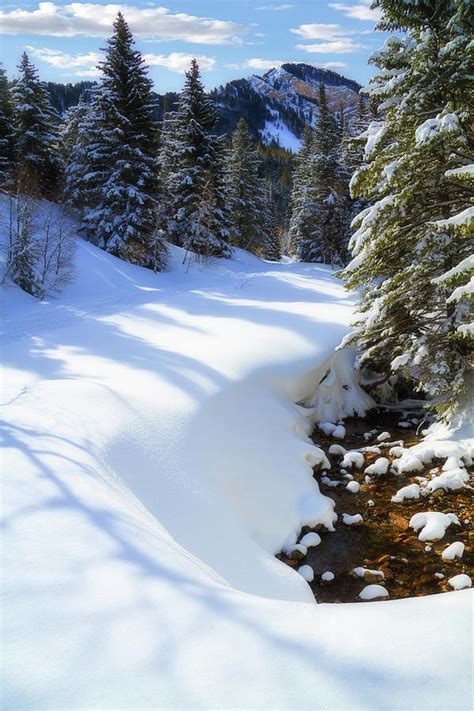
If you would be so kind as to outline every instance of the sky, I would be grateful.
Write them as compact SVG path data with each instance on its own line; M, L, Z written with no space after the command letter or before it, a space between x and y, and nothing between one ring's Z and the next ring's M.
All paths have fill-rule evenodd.
M367 64L370 54L383 43L383 34L374 30L378 13L370 8L371 0L348 0L341 2L326 0L167 0L160 2L145 0L127 0L123 2L72 2L68 0L52 0L41 2L11 2L4 0L0 6L0 57L10 79L17 75L16 65L22 52L27 51L44 81L73 82L95 79L99 74L96 68L118 10L122 11L150 68L150 75L159 93L181 89L184 72L193 56L199 60L205 85L209 89L237 78L261 73L284 62L304 62L331 69L365 85L374 70Z

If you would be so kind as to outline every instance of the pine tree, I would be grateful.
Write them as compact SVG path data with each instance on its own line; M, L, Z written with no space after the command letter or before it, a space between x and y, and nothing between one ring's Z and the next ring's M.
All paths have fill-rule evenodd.
M62 166L59 158L58 137L58 116L51 105L46 87L39 79L37 70L30 62L27 54L23 53L19 67L20 77L14 84L12 91L13 104L14 134L16 146L16 175L19 190L47 198L54 198L57 194L60 182Z
M14 140L13 111L6 73L0 64L0 187L6 185L10 180L10 175L13 167L15 148Z
M171 238L185 249L205 258L213 256L228 256L230 252L226 239L226 221L222 208L224 199L220 177L220 168L222 157L222 142L213 132L216 122L216 113L212 102L205 94L201 81L197 62L193 59L190 70L186 74L185 85L181 94L176 120L173 142L173 159L174 167L167 177L165 188L170 219L168 227Z
M381 29L407 31L406 37L391 37L374 59L380 71L372 82L372 92L384 117L370 123L365 151L365 163L353 179L353 191L371 203L356 219L357 230L351 240L353 259L345 271L349 287L364 287L357 328L349 340L357 343L360 351L359 364L380 372L400 371L415 382L441 414L449 415L458 405L469 382L467 371L472 352L472 329L469 325L469 279L472 269L470 240L474 213L472 171L474 139L469 113L474 97L469 61L470 23L468 4L461 0L447 0L416 4L391 0L379 0L384 16Z
M77 153L73 156L75 164L69 165L67 170L69 186L74 189L75 201L80 202L79 194L82 186L85 206L84 219L89 239L104 249L128 261L154 269L163 269L166 255L165 245L157 237L157 166L156 162L157 130L153 115L154 107L152 84L140 52L134 48L134 38L120 11L114 23L114 32L109 40L105 58L99 66L103 74L91 106L84 112L78 132Z
M270 200L269 192L265 185L262 174L262 163L245 119L241 118L232 136L231 146L227 154L226 169L226 200L231 218L230 236L233 244L270 259L280 259L275 220Z
M294 180L294 188L293 213L290 228L297 258L307 262L325 262L331 264L343 264L345 246L344 242L347 204L346 196L347 190L343 167L340 160L341 134L340 126L327 104L324 86L321 82L319 92L319 116L315 127L312 132L306 132L303 147Z

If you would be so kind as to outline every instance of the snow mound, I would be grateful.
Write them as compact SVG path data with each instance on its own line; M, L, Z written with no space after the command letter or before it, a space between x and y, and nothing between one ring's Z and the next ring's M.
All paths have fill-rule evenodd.
M472 588L472 579L466 574L459 574L452 577L448 580L449 585L455 590L461 590L467 588Z
M448 527L453 524L460 525L459 521L456 515L452 513L445 514L445 513L433 511L416 513L410 520L409 525L416 532L422 529L418 537L420 541L435 541L443 538Z
M420 498L420 487L417 483L413 483L398 490L395 495L391 497L391 501L395 503L401 503L405 500L416 500Z
M465 548L464 543L458 541L452 543L445 548L442 553L442 559L446 561L451 561L457 558L462 558Z
M366 586L365 586L359 594L359 598L366 601L375 600L385 598L389 596L387 589L381 585L377 584L371 584Z
M382 475L387 473L390 463L388 459L384 457L378 457L374 463L368 466L365 470L365 474L370 476L377 475Z

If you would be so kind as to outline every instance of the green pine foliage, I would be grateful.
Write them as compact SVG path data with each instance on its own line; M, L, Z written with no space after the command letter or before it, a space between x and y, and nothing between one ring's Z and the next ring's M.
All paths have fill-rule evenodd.
M14 161L15 149L13 117L13 110L8 83L5 71L0 64L0 186L5 186L10 180L10 176Z
M50 199L57 197L61 178L62 164L59 157L58 134L58 117L50 102L45 84L40 81L37 70L31 63L27 54L23 53L19 66L19 77L14 83L12 90L14 139L15 143L15 174L18 191Z
M133 35L120 11L114 23L114 32L109 40L105 58L99 65L103 75L90 107L80 109L83 113L78 130L77 150L67 170L69 189L73 191L73 198L77 205L83 200L86 231L89 239L102 248L130 262L158 270L165 265L166 252L164 244L159 248L156 232L157 222L157 126L154 120L154 103L152 87L141 53L135 49Z
M165 127L167 140L161 152L160 163L165 174L164 187L169 222L167 226L169 238L187 251L203 258L229 256L227 219L223 209L224 204L222 178L223 140L214 133L217 118L213 103L205 94L196 60L192 60L190 69L186 74L185 85L181 93L177 114L169 117Z
M374 59L379 71L371 84L371 97L378 102L379 118L368 127L364 163L352 181L353 194L367 200L370 205L357 216L351 244L353 259L344 272L349 288L363 288L358 327L349 339L359 347L359 365L388 375L395 371L412 380L442 415L449 415L459 406L468 386L469 363L472 359L472 327L469 323L469 301L472 297L472 266L473 184L472 171L474 140L471 111L474 100L470 53L471 31L468 5L462 0L411 3L406 1L380 0L378 4L385 14L380 28L407 32L404 37L390 37Z
M303 138L303 146L299 155L293 183L292 204L292 214L290 222L290 241L296 255L302 262L322 262L341 265L344 263L346 247L348 201L347 196L347 173L344 168L341 156L341 145L342 137L341 128L332 112L328 108L324 86L321 83L319 94L319 115L314 129L307 128Z
M265 184L262 173L262 162L256 148L255 142L249 132L246 120L241 118L232 136L231 146L227 154L225 183L226 187L225 200L231 221L230 236L232 244L269 259L279 259L280 255L275 221L268 189Z

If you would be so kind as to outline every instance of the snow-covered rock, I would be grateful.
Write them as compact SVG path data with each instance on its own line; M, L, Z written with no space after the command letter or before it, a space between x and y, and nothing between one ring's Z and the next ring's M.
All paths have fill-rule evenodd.
M382 475L387 473L390 463L388 459L384 457L380 457L376 459L374 463L368 466L365 470L365 474L371 476L377 476Z
M464 543L460 542L461 541L456 541L447 546L443 551L441 556L443 560L447 561L451 561L457 558L462 558L464 551L465 547Z
M312 567L308 565L303 565L298 568L298 573L308 582L312 582L314 579L314 571Z
M350 468L354 467L358 469L362 468L364 464L364 455L360 452L353 451L349 451L344 454L341 464L342 467L346 468Z
M434 477L428 482L427 487L428 491L433 492L439 489L442 489L446 491L455 491L463 488L469 480L469 475L465 468L458 467L457 468L444 471L442 471L440 475Z
M356 481L350 481L346 486L345 488L350 492L354 494L359 492L360 488L360 484Z
M307 548L317 546L321 543L321 537L315 532L307 532L301 539L300 543Z
M409 526L416 532L422 529L418 537L420 541L435 541L443 538L448 527L453 524L460 525L458 518L454 513L450 513L446 514L441 512L431 511L426 512L420 512L416 514L410 519Z
M401 503L405 500L416 500L420 498L420 487L417 483L413 483L399 489L395 495L391 497L391 501L395 503Z
M391 435L388 431L384 431L377 436L377 441L381 443L391 439Z
M415 472L423 470L423 462L419 458L409 452L412 450L405 450L401 457L394 462L394 465L399 474Z
M458 574L448 579L449 585L455 590L462 590L466 588L472 588L472 579L466 574Z
M374 600L388 597L389 594L386 588L381 585L377 584L371 584L366 586L365 586L359 594L359 599L366 601Z
M324 582L332 582L335 578L335 576L333 572L329 571L325 571L321 576L321 580Z
M342 515L342 519L344 524L350 526L354 526L361 525L363 522L363 518L361 514L349 515L351 514L343 513Z

